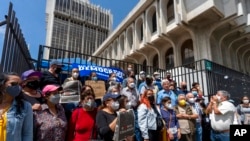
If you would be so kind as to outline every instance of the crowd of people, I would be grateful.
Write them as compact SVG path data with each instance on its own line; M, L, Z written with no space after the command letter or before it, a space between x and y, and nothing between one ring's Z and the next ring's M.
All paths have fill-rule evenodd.
M59 75L62 70L63 65L57 61L52 61L48 70L41 72L33 70L24 71L21 76L15 73L0 73L0 141L82 141L97 140L110 141L115 140L114 135L117 128L118 116L118 112L125 112L129 110L133 110L134 116L134 134L125 138L126 141L229 141L229 128L231 124L245 124L250 125L250 105L248 96L242 97L242 103L235 107L230 100L230 94L224 90L220 90L215 94L211 96L209 101L205 104L205 98L202 90L198 82L193 82L189 90L186 82L182 81L178 87L176 81L172 78L171 73L167 72L164 77L158 71L150 75L143 71L136 75L131 64L124 72L125 74L123 82L118 82L115 73L110 73L108 80L105 80L105 90L101 99L96 99L95 90L92 86L88 85L81 81L78 68L73 68L71 76L69 77L61 84ZM88 79L96 81L99 80L97 76L96 72L92 72Z

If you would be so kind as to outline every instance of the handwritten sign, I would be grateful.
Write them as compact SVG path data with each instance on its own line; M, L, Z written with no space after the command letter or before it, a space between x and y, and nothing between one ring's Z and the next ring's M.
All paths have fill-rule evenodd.
M90 85L93 89L97 100L98 99L99 99L103 97L106 92L105 86L105 82L100 80L98 81L90 80L86 80L85 83L85 85Z
M119 141L126 140L128 138L133 136L134 135L135 119L133 110L129 110L126 112L118 112L118 117L117 124L114 135L114 139L115 141Z

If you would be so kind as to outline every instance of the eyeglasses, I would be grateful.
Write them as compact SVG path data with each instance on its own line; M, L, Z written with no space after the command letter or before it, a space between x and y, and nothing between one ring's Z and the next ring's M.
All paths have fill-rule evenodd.
M10 82L11 86L15 86L20 84L17 82L12 82L11 83Z

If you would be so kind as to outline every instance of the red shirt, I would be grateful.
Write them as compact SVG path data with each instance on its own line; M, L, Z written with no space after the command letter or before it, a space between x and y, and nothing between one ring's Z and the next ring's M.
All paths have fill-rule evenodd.
M95 120L97 112L97 109L95 109L92 111L86 111L82 108L78 108L73 111L73 112L70 120L68 124L69 124L68 130L67 141L86 141L93 137L90 136L96 137L94 136L96 136L95 132L97 131L92 129L95 128ZM92 134L93 131L93 136Z

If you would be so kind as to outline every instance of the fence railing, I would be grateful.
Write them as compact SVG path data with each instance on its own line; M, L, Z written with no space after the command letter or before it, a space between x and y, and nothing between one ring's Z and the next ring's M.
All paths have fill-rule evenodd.
M201 60L188 64L166 70L156 68L152 66L147 66L119 60L103 58L75 52L55 48L41 45L39 50L38 57L38 62L37 66L39 70L48 69L49 67L49 62L53 59L49 58L44 58L49 51L52 51L61 56L64 55L64 58L55 58L56 55L52 58L61 61L65 66L66 64L66 69L64 69L64 74L68 75L71 73L70 67L72 63L96 65L107 67L116 67L125 70L130 63L134 68L135 74L139 74L140 71L144 71L148 74L152 75L154 71L158 71L163 79L166 72L170 72L172 75L172 77L177 83L178 86L181 81L187 82L188 91L190 89L193 82L199 82L206 98L216 93L217 90L228 90L231 94L233 99L237 102L239 102L240 97L244 95L250 94L250 77L249 75L227 68L221 65L215 63L208 60Z
M6 29L5 33L4 42L2 50L1 62L0 67L0 72L16 72L20 74L24 71L30 69L34 69L34 66L32 62L31 56L29 52L28 47L23 36L22 31L18 22L18 20L15 16L15 11L13 11L13 6L10 2L8 14L9 15L5 16L5 21L1 22L2 23L0 26L6 25Z

